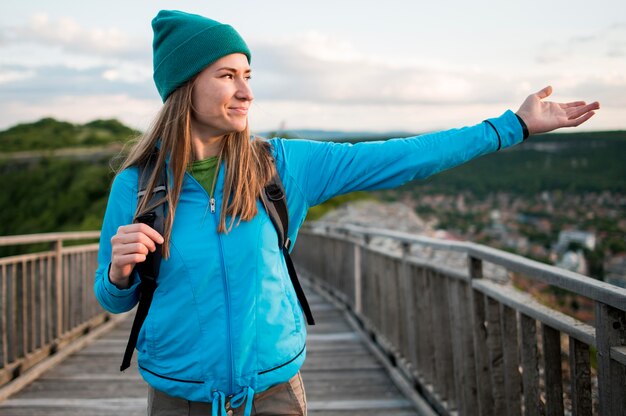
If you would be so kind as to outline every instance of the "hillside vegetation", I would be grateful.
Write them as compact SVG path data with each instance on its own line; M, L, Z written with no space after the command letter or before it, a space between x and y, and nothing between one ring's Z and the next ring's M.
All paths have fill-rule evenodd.
M0 235L9 235L81 230L95 230L100 228L114 171L110 160L117 154L120 145L137 136L138 132L115 120L98 120L82 125L46 118L33 123L20 124L0 132L0 180L4 186L0 196ZM110 151L92 154L85 161L79 151L76 156L52 157L48 151L71 148L106 147L118 145ZM25 158L15 152L41 152L37 156ZM10 248L2 248L4 255L14 253Z
M36 122L20 124L0 132L0 152L9 152L43 150L48 150L72 147L87 147L108 145L114 143L125 142L139 133L116 120L96 120L83 125L74 124L49 118L45 118Z
M572 193L609 191L622 193L626 192L626 131L555 134L535 136L521 145L482 157L466 164L433 176L423 181L416 181L406 185L404 189L435 189L439 192L452 193L468 190L480 197L495 191L503 191L517 194L530 195L545 191L559 191Z

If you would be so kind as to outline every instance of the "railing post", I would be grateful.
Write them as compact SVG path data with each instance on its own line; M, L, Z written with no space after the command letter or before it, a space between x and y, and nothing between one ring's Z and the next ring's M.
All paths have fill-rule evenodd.
M3 264L0 267L0 368L4 368L8 361L8 354L7 349L8 339L7 341L8 335L6 319L7 314L6 309L8 296L6 288L7 272L7 266Z
M62 277L63 269L63 256L62 252L63 244L63 239L59 239L52 243L52 248L55 254L55 277L54 281L55 286L56 316L56 327L53 335L58 338L63 334L63 318L62 314L63 306L63 287L62 283L63 281Z
M516 310L504 304L500 304L501 326L503 350L503 360L505 379L504 378L505 403L507 408L508 416L517 416L521 415L521 400L522 394L521 389L522 383L520 371L518 333L518 323Z
M538 364L537 327L536 322L533 318L521 313L520 317L521 339L521 362L523 370L522 378L523 390L524 415L531 416L537 416L545 414L543 404L540 398L539 385L539 380L540 376Z
M434 357L436 369L435 374L435 385L441 398L445 400L449 409L456 409L458 403L456 399L454 380L452 341L451 342L449 301L448 294L448 279L435 270L429 270L431 281L434 302L431 307L433 327L432 336L435 343Z
M472 309L472 322L474 342L477 397L479 410L479 414L484 416L493 415L494 408L491 394L492 388L487 340L487 329L485 323L486 318L485 309L485 297L481 294L474 291L471 280L483 278L483 265L481 259L469 255L468 262L470 281L468 287L470 294Z
M505 373L504 364L503 337L501 327L502 319L500 311L500 303L496 300L488 296L485 296L488 356L492 383L491 384L492 388L490 394L493 405L493 414L498 415L507 413L505 386Z
M353 259L354 263L353 267L354 273L354 302L355 312L360 315L361 315L363 311L362 306L362 284L361 261L361 247L360 242L355 240L353 246Z
M417 351L416 340L416 306L414 300L414 282L410 270L411 270L408 261L411 250L411 244L403 241L402 246L402 259L401 280L405 298L406 318L407 326L402 329L407 331L406 338L406 343L407 359L410 363L413 369L417 369L417 362L416 355Z
M569 339L569 361L571 377L571 386L572 414L574 416L592 415L592 390L590 356L590 350L588 345L570 336Z
M542 339L543 345L544 367L546 406L546 416L560 415L564 414L561 351L561 339L559 331L544 323L542 326Z
M457 400L457 410L459 415L474 416L477 411L474 360L472 325L468 324L471 309L469 301L468 282L455 279L450 279L448 283L450 300L449 304L450 310L451 329L450 337L453 343L453 362L455 385Z
M483 278L483 266L482 261L481 259L470 256L468 259L469 275L471 279Z
M603 416L621 416L626 415L626 368L618 362L611 359L610 352L612 347L626 345L626 312L596 301L596 331L598 374L599 406L599 413Z

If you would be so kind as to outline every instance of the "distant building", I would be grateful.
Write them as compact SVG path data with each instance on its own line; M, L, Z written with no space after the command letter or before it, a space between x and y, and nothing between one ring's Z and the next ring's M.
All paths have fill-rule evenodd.
M564 269L585 275L589 274L588 273L588 266L584 254L581 250L576 251L567 251L556 264L556 266Z
M606 282L622 287L626 288L626 253L623 253L612 257L607 260L604 265L605 278L604 278Z
M569 249L571 243L577 243L591 251L595 249L596 241L596 237L594 233L584 231L576 230L564 230L559 233L558 241L554 249L557 253L561 254L565 252Z

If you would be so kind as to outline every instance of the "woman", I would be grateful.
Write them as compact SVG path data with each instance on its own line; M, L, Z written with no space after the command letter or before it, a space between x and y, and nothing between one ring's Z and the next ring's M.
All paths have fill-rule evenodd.
M306 414L306 401L299 370L305 358L306 325L277 242L277 234L258 196L276 171L284 184L290 221L289 237L293 242L309 208L341 193L394 187L465 162L480 155L517 144L528 135L584 123L600 105L581 102L559 104L541 101L551 93L550 86L528 97L516 114L510 111L474 126L411 138L353 145L274 139L267 141L249 137L247 116L253 96L250 86L250 51L234 28L200 16L176 11L160 11L153 21L154 80L164 103L153 127L137 143L113 183L102 230L95 293L103 307L114 313L129 311L139 302L139 277L132 271L162 244L163 258L152 305L137 340L138 363L141 374L150 387L148 411L150 415L229 413L251 415ZM138 202L138 169L156 150L158 157L153 178L164 168L168 178L164 235L134 220L149 209L147 197ZM156 182L151 180L146 193L151 195Z

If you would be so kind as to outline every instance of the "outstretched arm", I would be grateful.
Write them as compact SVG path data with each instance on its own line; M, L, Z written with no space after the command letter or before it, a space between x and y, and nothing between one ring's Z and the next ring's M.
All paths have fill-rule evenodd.
M519 109L516 113L526 124L530 135L548 132L563 127L575 127L585 122L595 114L594 110L600 109L599 102L587 104L583 101L578 101L567 103L557 103L543 100L552 94L552 86L547 86L538 92L527 97Z
M516 115L511 111L507 111L500 117L488 119L478 125L401 139L394 139L381 142L365 142L354 144L303 141L299 140L274 140L273 145L280 161L284 164L283 171L293 179L294 188L300 190L308 207L316 205L336 195L359 190L373 190L397 187L411 180L426 177L461 164L479 156L520 143L523 139L523 131L518 116L526 124L529 134L543 133L564 127L577 126L589 119L600 106L597 102L589 104L579 101L564 104L542 101L552 93L552 87L547 87L537 93L529 96L521 106Z

